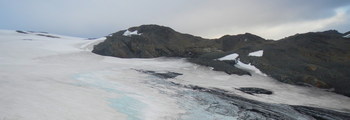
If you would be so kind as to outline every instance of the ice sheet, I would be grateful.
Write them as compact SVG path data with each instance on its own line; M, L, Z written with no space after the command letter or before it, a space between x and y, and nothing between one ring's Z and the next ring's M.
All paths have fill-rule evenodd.
M186 85L190 84L206 87L214 87L224 89L241 96L248 98L266 102L314 106L339 110L350 109L350 98L314 88L301 87L280 83L268 77L255 74L252 76L246 76L228 75L222 72L213 71L206 67L195 65L187 62L183 59L166 58L144 59L124 59L97 55L90 52L92 46L97 43L103 41L103 39L94 41L82 39L61 36L61 38L52 38L30 34L23 34L12 31L0 30L0 37L0 119L37 120L60 120L64 119L85 120L92 120L101 119L105 120L120 119L138 120L136 119L151 120L178 119L190 119L197 116L205 116L203 110L196 110L193 108L185 108L184 104L190 104L197 108L202 108L189 98L183 97L177 97L177 92L182 90L170 88L165 84L161 84L154 82L155 78L136 71L133 69L142 69L162 72L170 71L184 74L174 79L168 80ZM275 95L260 95L254 96L243 93L234 89L241 87L258 87L268 89L273 91ZM222 116L208 116L207 119L226 119Z
M177 106L174 101L159 93L149 87L143 87L142 78L139 73L133 70L126 64L128 60L100 56L85 50L97 41L93 42L89 40L79 39L57 39L33 35L17 33L14 31L0 31L0 50L2 54L0 54L0 90L0 119L10 119L43 120L51 119L55 120L70 119L92 120L101 119L109 120L116 119L128 119L136 117L148 120L156 120L166 117L170 118L182 112ZM130 110L125 112L121 111L126 108L130 108L135 105L140 115L131 116ZM145 103L145 108L139 107L139 104ZM125 101L130 102L124 105ZM112 62L108 62L110 58ZM133 64L138 61L137 59Z

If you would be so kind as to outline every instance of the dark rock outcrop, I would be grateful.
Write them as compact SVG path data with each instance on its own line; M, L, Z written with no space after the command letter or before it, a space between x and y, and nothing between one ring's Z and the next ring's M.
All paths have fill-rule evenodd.
M236 89L239 90L245 93L253 95L256 94L265 94L270 95L274 93L272 91L260 88L247 87L244 87Z
M222 71L228 74L246 75L252 75L249 72L239 69L235 67L234 66L235 62L233 61L220 61L213 59L200 58L202 57L198 58L193 58L189 59L190 62L202 65L211 67L216 71Z
M136 71L151 75L164 79L169 79L174 78L178 76L182 75L184 74L173 72L169 72L169 71L165 73L161 73L149 70L145 70L135 69Z
M44 32L40 32L30 31L26 31L16 30L17 33L26 34L35 34L39 36L47 37L52 38L60 38L60 37L52 35L48 34L50 33Z
M148 58L165 56L170 57L195 57L207 53L218 51L218 44L214 41L194 36L188 34L184 34L177 32L170 28L156 25L141 25L143 26L129 28L128 31L137 31L139 35L131 35L129 36L123 35L127 30L120 31L111 35L107 37L106 41L102 43L95 46L93 52L99 54L103 55L120 57L127 58L137 57L140 58Z
M300 34L285 38L270 44L263 45L262 50L264 50L264 55L258 58L254 57L244 56L240 57L241 61L250 62L262 71L272 77L278 80L286 83L308 85L321 88L335 88L335 92L345 95L350 96L350 90L348 86L350 86L350 41L342 37L342 34L335 31L327 31L323 32Z
M334 88L334 92L348 96L350 96L350 61L350 39L342 36L346 35L333 30L322 32L313 32L302 34L297 34L277 41L267 40L255 35L249 33L237 35L227 35L217 39L207 39L177 32L171 28L155 25L143 25L138 27L134 27L114 33L103 42L95 46L93 52L102 55L112 56L126 58L148 58L165 56L168 57L186 57L190 62L211 67L218 71L223 71L229 74L250 75L249 72L234 67L235 61L218 61L217 59L230 54L235 53L239 54L239 60L245 63L250 63L255 66L261 71L269 76L274 78L279 81L291 84L312 86L327 89ZM248 56L248 54L258 50L264 50L263 56L259 57ZM138 33L134 35L124 35L125 31Z

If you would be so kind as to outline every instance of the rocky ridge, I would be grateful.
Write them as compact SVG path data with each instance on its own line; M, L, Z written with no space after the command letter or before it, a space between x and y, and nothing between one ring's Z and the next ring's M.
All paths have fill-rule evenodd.
M236 35L226 35L217 39L207 39L187 34L180 33L168 27L156 25L140 25L142 26L134 27L111 34L105 41L95 46L93 52L102 55L126 58L142 58L165 57L183 57L194 63L211 67L215 70L219 71L223 71L229 74L248 75L253 74L246 70L239 69L236 62L254 66L267 75L285 83L310 86L328 89L343 95L350 96L350 80L350 39L344 36L346 35L333 30L321 32L314 32L298 34L275 41L271 40L267 40L258 36L248 33ZM236 59L230 60L217 60L220 58L235 53L239 55ZM259 50L263 50L263 55L259 56L250 56L248 54Z

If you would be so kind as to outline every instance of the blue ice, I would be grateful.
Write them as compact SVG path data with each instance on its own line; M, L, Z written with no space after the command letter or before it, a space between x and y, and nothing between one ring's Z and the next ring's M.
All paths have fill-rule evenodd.
M79 81L74 85L80 86L91 87L100 89L108 92L112 92L117 94L120 96L117 98L110 98L107 100L110 104L109 105L117 111L126 115L128 120L141 120L143 115L142 113L143 111L147 106L148 105L130 96L131 95L139 95L135 93L131 93L127 91L123 91L119 89L120 85L118 83L109 81L94 75L94 73L89 74L89 73L86 74L82 74L74 75L73 78Z

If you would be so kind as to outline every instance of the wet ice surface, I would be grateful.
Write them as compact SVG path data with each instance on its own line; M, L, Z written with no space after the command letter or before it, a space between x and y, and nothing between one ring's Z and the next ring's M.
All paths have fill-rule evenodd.
M347 112L350 108L350 99L346 97L314 88L307 88L289 85L277 82L271 78L255 74L247 76L228 75L222 72L213 71L208 68L189 63L182 59L163 58L149 59L123 59L96 55L90 52L92 46L101 40L93 41L56 35L60 38L52 38L30 34L21 34L14 31L0 31L0 120L61 120L65 119L84 120L94 120L98 119L109 120L115 119L136 120L155 120L174 119L191 120L196 119L209 120L218 119L222 120L229 119L264 119L264 114L248 110L262 110L261 105L270 105L270 103L313 106ZM210 89L218 88L233 95L260 101L268 103L259 105L253 105L242 100L229 97L214 95L218 93L192 89L188 86L198 86ZM273 91L273 95L250 95L235 89L242 87L254 87L267 89ZM292 110L288 106L272 104L276 110L287 110L289 114L295 117L309 118ZM152 75L141 72L134 69L154 71L161 74ZM158 77L170 72L177 76L167 79ZM236 100L239 105L231 103ZM182 75L174 74L181 73Z

